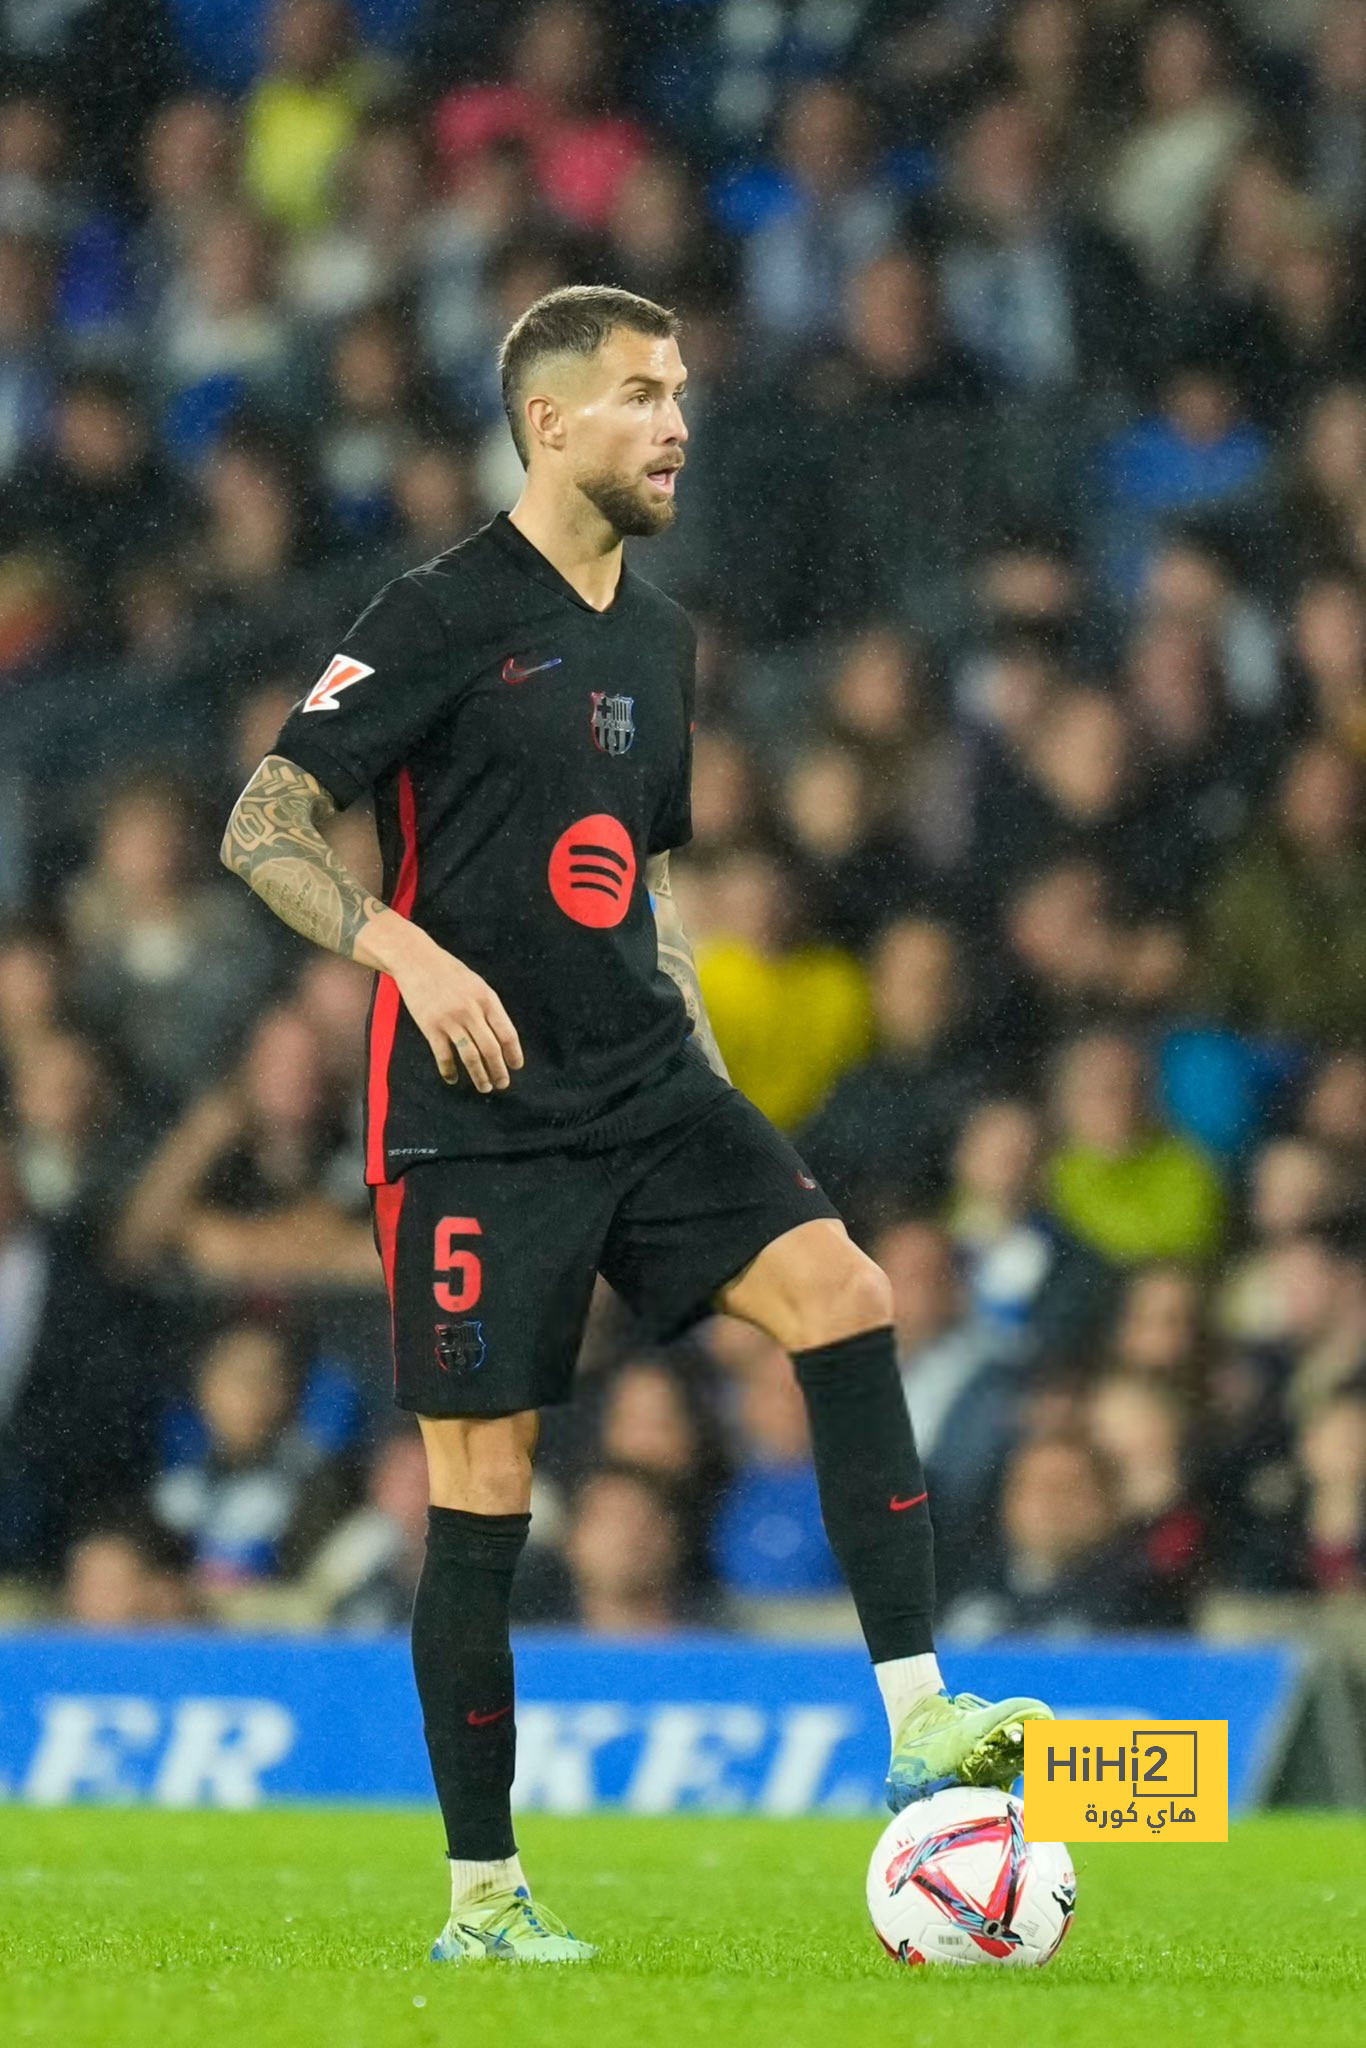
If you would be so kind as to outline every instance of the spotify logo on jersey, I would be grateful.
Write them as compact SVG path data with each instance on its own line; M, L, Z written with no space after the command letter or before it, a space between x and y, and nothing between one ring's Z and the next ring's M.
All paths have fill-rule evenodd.
M614 928L627 914L636 876L636 857L630 836L619 820L607 814L592 814L574 823L559 837L551 853L548 870L549 885L556 904L567 916L584 926L600 929Z

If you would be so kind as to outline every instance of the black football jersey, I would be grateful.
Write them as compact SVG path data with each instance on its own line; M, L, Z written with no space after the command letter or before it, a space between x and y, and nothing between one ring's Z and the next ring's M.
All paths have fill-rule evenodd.
M645 858L688 841L695 636L681 608L624 564L612 605L596 612L503 514L467 541L385 587L352 627L314 686L290 712L274 749L312 774L342 807L373 788L387 902L489 981L517 1027L526 1062L507 1090L481 1095L465 1076L447 1085L390 976L378 975L369 1019L366 1180L388 1183L416 1160L523 1152L642 1136L676 1117L694 1075L700 1100L714 1079L694 1046L680 992L658 967L655 923L644 879Z

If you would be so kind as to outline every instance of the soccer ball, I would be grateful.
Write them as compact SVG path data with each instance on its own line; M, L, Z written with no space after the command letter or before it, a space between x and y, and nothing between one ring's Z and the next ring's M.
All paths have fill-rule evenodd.
M867 1900L874 1928L891 1957L903 1963L995 1964L1042 1967L1056 1954L1072 1921L1077 1886L1069 1852L1062 1843L1030 1843L1024 1839L1021 1802L1006 1792L952 1787L910 1805L887 1826L872 1855L867 1878Z

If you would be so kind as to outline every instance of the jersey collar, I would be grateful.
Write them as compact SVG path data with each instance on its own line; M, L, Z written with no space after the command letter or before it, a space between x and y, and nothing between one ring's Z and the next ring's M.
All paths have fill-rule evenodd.
M506 511L500 511L485 529L486 534L510 555L526 573L592 617L605 619L613 617L623 609L623 602L627 595L629 571L624 556L618 584L611 603L603 611L592 606L537 548L513 525Z

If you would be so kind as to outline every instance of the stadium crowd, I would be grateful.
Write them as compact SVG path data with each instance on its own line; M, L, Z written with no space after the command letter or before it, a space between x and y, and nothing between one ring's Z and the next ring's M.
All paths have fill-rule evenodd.
M378 1629L404 1621L421 1559L426 1491L416 1427L388 1409L388 1317L361 1183L358 1120L368 976L287 935L214 860L230 800L373 589L511 504L521 475L498 408L496 342L531 299L562 281L615 281L680 310L692 436L676 528L636 563L690 608L702 640L692 848L677 863L711 1014L737 1083L790 1134L893 1280L905 1389L931 1478L944 1623L959 1634L1191 1626L1210 1591L1366 1592L1366 305L1366 0L863 0L822 8L785 0L430 0L30 0L0 7L0 1568L6 1610L116 1626L196 1620ZM519 1616L623 1633L684 1625L853 1628L821 1529L800 1398L784 1355L721 1319L664 1353L648 1349L604 1290L584 1349L579 1403L547 1415ZM334 827L342 857L376 885L374 834L359 807Z

